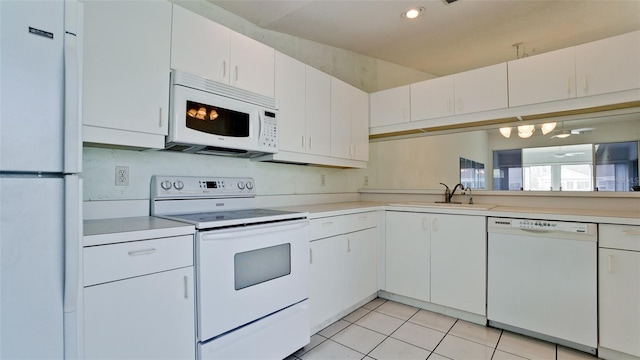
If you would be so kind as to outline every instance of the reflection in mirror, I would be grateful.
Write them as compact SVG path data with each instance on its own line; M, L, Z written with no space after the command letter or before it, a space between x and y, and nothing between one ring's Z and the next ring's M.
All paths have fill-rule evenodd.
M485 164L461 157L460 158L460 182L465 188L476 189L485 189Z
M505 150L497 150L493 152L493 190L557 191L631 191L633 186L638 184L638 141L613 143L565 145Z

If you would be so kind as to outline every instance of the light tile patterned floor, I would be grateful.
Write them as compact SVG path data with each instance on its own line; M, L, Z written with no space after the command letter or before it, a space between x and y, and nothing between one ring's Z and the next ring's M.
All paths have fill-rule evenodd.
M553 360L595 360L594 356L557 345L501 330L482 326L383 299L377 298L314 335L311 339L311 343L291 356L286 360L334 359L397 360L412 359L447 360L473 360L477 359L498 360L546 359Z

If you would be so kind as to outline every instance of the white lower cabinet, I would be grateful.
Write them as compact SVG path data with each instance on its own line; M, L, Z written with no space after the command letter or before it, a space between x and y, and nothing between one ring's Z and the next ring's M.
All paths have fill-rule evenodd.
M453 308L481 315L486 315L486 242L486 221L484 216L432 214L431 243L431 302Z
M417 213L388 211L384 214L386 218L385 229L386 234L385 255L386 266L385 270L386 284L385 290L392 293L424 301L430 302L430 214L424 213Z
M379 216L377 212L368 212L357 214L311 219L311 233L312 238L310 243L309 292L311 315L311 331L315 332L323 328L346 314L347 311L378 292L377 272L378 254L377 250L379 234L378 223Z
M599 356L608 359L614 359L623 358L623 354L640 357L640 226L631 226L600 224L599 235ZM622 354L614 353L609 355L608 349Z
M83 321L83 330L84 359L195 359L195 316L193 250L193 234L164 238L85 247L83 251L84 260Z
M486 315L486 221L484 216L455 215L386 211L386 291L396 294L480 315Z

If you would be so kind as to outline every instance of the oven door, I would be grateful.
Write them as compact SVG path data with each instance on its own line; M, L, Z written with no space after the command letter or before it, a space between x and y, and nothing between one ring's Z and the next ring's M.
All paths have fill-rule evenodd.
M198 232L197 246L197 271L198 335L201 342L207 340L302 301L308 297L308 258L309 250L308 219L285 222Z

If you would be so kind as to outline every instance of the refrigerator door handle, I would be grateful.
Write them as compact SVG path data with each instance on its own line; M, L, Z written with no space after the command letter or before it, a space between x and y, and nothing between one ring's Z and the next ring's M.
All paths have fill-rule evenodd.
M67 31L64 36L64 89L65 93L64 100L64 168L63 172L67 174L79 173L82 169L82 125L81 116L82 112L81 89L81 53L79 47L81 43L76 35Z

